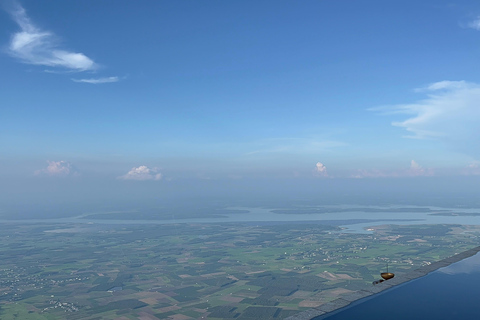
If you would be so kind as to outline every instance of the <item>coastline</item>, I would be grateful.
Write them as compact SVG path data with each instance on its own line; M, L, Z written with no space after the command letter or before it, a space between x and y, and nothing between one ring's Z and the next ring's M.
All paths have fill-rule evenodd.
M480 246L468 250L457 254L426 266L421 267L409 272L396 274L394 278L381 283L355 292L341 297L315 308L310 309L289 317L285 318L285 320L301 320L322 319L334 311L338 311L343 308L347 307L351 304L367 298L372 298L376 295L380 294L384 291L418 278L422 277L432 272L472 256L480 252Z

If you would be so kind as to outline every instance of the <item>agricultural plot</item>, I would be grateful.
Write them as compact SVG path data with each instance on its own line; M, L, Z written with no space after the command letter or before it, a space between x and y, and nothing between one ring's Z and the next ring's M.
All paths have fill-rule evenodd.
M300 311L323 304L356 290L370 286L387 263L394 272L409 270L477 246L479 231L476 227L435 225L375 227L373 234L346 234L336 227L312 223L262 225L240 224L114 225L83 224L79 225L53 224L28 225L6 224L0 225L0 319L64 319L67 313L69 319L282 319Z

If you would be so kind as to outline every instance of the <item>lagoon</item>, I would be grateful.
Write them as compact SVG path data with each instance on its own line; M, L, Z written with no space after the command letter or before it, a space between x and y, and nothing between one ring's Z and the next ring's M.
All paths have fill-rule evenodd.
M146 220L136 219L133 212L131 219L115 219L115 212L85 214L75 217L48 219L30 219L14 220L0 219L0 223L64 223L87 224L165 224L188 223L260 223L310 222L336 225L342 228L342 233L373 233L366 228L380 225L389 224L403 225L426 224L480 225L480 208L448 208L444 207L395 205L387 206L333 205L331 206L314 206L308 208L313 212L320 209L321 213L302 213L306 209L301 207L287 209L288 213L277 213L278 209L253 207L244 207L226 208L236 210L243 210L247 213L222 214L215 217L205 217L177 219L173 216L169 219L158 219Z

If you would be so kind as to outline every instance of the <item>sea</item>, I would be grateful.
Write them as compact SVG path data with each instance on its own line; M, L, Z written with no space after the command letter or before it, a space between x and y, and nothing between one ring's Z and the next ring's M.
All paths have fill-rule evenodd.
M368 298L357 301L347 307L340 309L335 312L315 318L315 320L347 320L355 319L382 320L386 319L393 320L402 320L407 319L411 320L420 319L450 320L455 319L480 319L480 252L473 256L439 269L425 276L400 285Z

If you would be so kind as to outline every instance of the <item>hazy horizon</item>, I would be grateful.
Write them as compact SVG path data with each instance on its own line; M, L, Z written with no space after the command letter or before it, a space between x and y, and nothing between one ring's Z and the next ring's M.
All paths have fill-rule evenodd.
M157 206L169 202L253 204L316 201L320 203L402 203L475 205L480 179L479 116L480 80L477 71L480 33L480 4L475 1L406 1L398 2L366 1L359 3L336 1L307 1L301 4L292 1L192 2L155 1L110 3L103 1L51 2L4 0L0 12L0 87L0 212L43 210L92 210L96 207Z

